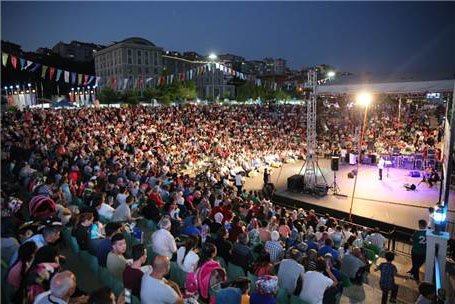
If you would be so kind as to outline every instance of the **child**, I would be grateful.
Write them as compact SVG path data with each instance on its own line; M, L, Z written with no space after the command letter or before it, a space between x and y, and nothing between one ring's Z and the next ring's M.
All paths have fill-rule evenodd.
M395 256L393 252L387 251L385 254L386 262L379 265L374 271L381 271L380 282L380 287L382 291L382 304L386 304L387 302L389 292L391 291L390 303L396 303L396 300L398 292L398 285L395 284L395 275L397 274L397 270L396 266L392 264Z
M423 282L421 283L420 283L418 288L419 290L419 296L415 303L416 304L430 304L434 303L435 295L435 286L432 284L427 282Z

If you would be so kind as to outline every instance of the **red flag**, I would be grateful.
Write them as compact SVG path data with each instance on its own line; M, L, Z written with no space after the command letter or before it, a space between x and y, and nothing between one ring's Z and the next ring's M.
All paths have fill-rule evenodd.
M11 58L11 63L13 66L15 70L17 66L17 58L18 57L14 56L9 57Z
M112 84L112 88L115 90L117 90L117 80L114 76Z
M49 79L52 80L55 70L55 68L54 67L50 67L49 70Z
M84 86L86 86L88 82L89 76L90 75L84 75Z

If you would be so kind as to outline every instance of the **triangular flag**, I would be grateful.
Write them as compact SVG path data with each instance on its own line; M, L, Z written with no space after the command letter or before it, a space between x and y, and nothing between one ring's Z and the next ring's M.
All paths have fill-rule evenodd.
M84 85L86 86L88 83L89 75L84 75Z
M151 77L146 79L146 83L150 82L153 78L154 77Z
M54 67L50 67L49 72L49 78L51 81L54 75L55 69Z
M35 65L31 70L31 72L36 72L41 66L41 64L37 63L35 63Z
M43 64L42 69L41 77L44 79L48 68L48 66L44 65Z
M58 69L57 68L56 80L54 81L58 82L61 76L62 70Z
M11 63L15 70L17 67L17 58L18 57L14 56L9 57L11 58Z
M21 70L25 69L24 68L24 67L26 60L22 58L20 58L20 62Z
M69 71L64 71L64 81L65 83L69 83L70 74Z
M78 83L77 81L78 85L82 85L82 77L83 75L82 74L78 74Z
M93 76L90 76L89 81L88 79L87 85L91 83L92 83L93 79L94 81L95 76L91 75Z
M25 67L24 66L24 70L28 69L29 67L33 65L33 62L29 60L27 60L27 63Z
M129 78L128 80L128 78L124 78L123 85L123 89L124 91L127 87Z
M73 86L76 82L76 78L77 76L75 72L71 72L71 84L73 84Z
M2 53L2 65L5 66L6 66L9 54L5 53Z
M99 76L97 76L96 79L95 83L95 87L97 87L99 85L101 77Z

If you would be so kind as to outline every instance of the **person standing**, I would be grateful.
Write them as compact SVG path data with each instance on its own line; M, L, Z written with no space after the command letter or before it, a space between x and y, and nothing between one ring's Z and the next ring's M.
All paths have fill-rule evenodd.
M270 182L270 172L266 169L268 168L264 169L264 173L263 178L264 186L268 185Z
M426 234L427 222L422 219L418 221L419 230L415 231L411 239L412 241L412 249L411 253L412 263L412 267L410 271L407 272L411 274L413 279L419 282L419 270L421 266L425 263L426 255Z
M383 157L381 156L380 155L380 159L379 159L377 167L378 167L379 175L379 180L382 180L382 175L385 164L385 161Z
M238 194L239 196L242 192L243 184L244 184L244 180L242 176L241 172L237 172L237 174L235 176L235 186L236 186L238 190Z

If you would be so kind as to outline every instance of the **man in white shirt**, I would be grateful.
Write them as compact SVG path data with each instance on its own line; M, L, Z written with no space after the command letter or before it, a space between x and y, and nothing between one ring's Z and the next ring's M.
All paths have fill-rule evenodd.
M383 157L381 156L380 155L380 159L379 159L377 167L378 167L379 173L379 180L382 180L382 173L385 165L385 161Z
M104 204L104 199L100 199L97 204L96 208L99 216L100 216L110 221L111 220L114 213L115 209L109 205L105 203Z
M322 304L324 293L329 287L335 286L339 283L332 273L329 267L328 268L325 261L321 256L316 263L316 271L310 271L306 272L303 276L303 286L299 297L304 301L310 304ZM330 277L325 276L322 272L326 271Z
M177 251L177 248L175 240L172 234L169 232L171 228L171 222L169 218L163 217L159 223L160 230L155 231L152 235L152 247L154 252L160 255L165 256L171 259L173 254Z
M294 248L290 250L290 258L283 259L280 264L278 274L278 283L280 288L286 289L289 294L293 294L296 287L297 281L299 277L304 275L305 271L303 266L299 263L301 259L301 254L299 250Z
M183 303L182 295L177 284L164 278L169 273L170 267L170 261L167 257L161 256L156 256L153 262L153 270L151 274L146 274L142 277L140 297L142 304L179 304Z
M238 190L238 194L240 194L242 191L244 180L242 176L241 172L237 172L237 174L235 176L235 186L236 186Z
M366 242L370 242L373 245L377 246L381 251L385 249L385 245L387 240L380 232L380 231L379 227L376 227L373 233L366 238Z
M42 293L37 296L33 304L51 304L49 303L64 304L69 303L71 297L74 293L76 289L76 277L72 272L68 271L64 271L56 274L51 280L50 285L50 290Z

